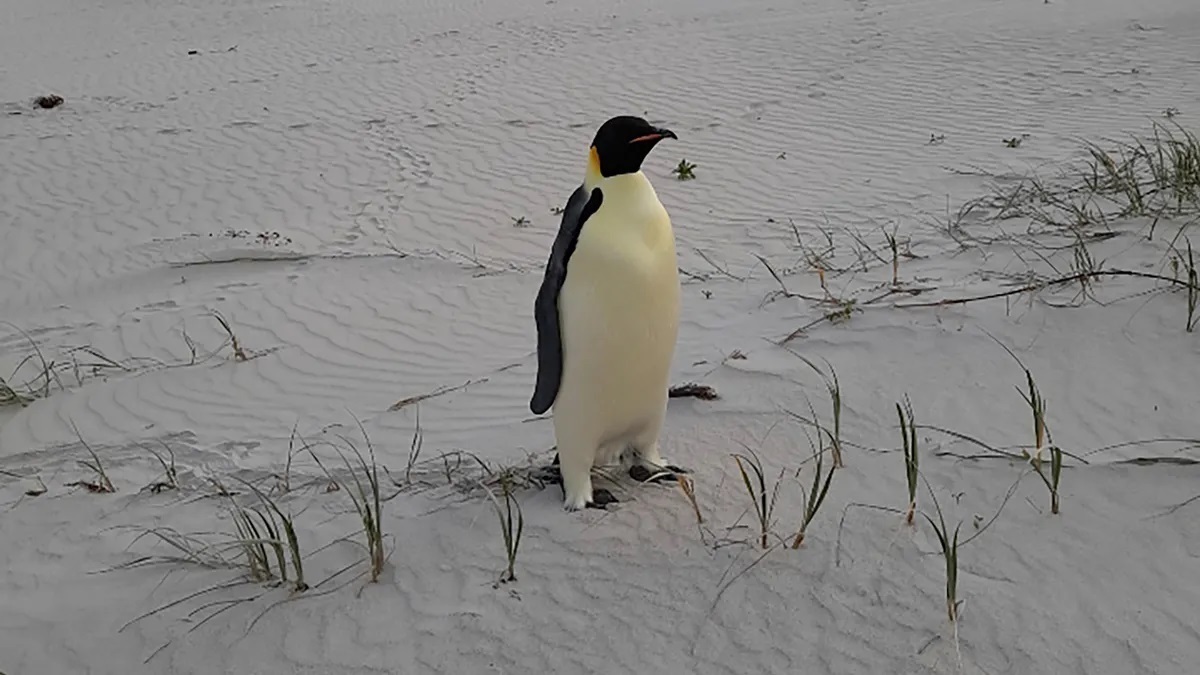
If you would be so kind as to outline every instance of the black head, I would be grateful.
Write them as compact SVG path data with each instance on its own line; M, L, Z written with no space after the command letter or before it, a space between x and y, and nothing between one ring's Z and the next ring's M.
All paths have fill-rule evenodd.
M639 171L645 158L658 142L664 138L676 139L677 135L668 129L653 126L643 118L632 116L617 116L606 121L598 130L592 143L602 176L610 177Z

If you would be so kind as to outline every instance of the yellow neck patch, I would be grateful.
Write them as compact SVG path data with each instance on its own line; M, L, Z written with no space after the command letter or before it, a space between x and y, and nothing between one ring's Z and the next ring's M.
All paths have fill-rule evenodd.
M602 181L603 177L601 173L599 156L596 149L593 145L589 150L589 156L587 168L585 175L584 185L589 190L595 187Z

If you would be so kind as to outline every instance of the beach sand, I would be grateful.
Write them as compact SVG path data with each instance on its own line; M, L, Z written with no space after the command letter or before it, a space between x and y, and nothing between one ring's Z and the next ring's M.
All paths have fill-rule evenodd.
M580 0L461 2L7 0L0 19L0 374L13 390L0 414L0 672L10 675L484 673L1186 674L1200 661L1200 500L1200 423L1200 335L1188 325L1186 237L1198 238L1196 205L1130 212L1119 199L1085 204L1081 215L1042 201L1003 215L1004 199L1034 175L1076 205L1087 141L1106 147L1177 125L1200 132L1200 7L1189 0L920 1L872 0L584 2ZM552 424L528 413L535 369L532 305L561 206L582 177L591 134L608 116L634 113L677 131L644 166L674 221L683 275L683 317L672 382L711 385L719 399L672 398L662 447L667 458L689 469L702 524L681 486L617 483L613 510L564 513L559 489L530 479L552 457ZM309 590L249 580L244 549L230 546L232 503L270 513L249 484L293 517ZM385 565L373 583L342 452L357 464L351 445L378 462ZM814 473L814 446L832 446L833 406L821 376L801 356L837 379L842 461L799 549L791 549ZM1063 451L1059 514L1024 453L1036 444L1025 366L1045 401L1047 478L1052 444ZM500 519L484 485L504 504L499 473L509 476L524 522L512 582L497 583L507 563ZM733 452L761 457L767 493L779 486L767 546ZM908 397L917 426L920 477L913 526L896 407ZM949 621L938 506L951 533L960 522L955 623ZM1047 279L1104 269L1130 273L1048 286ZM671 174L682 159L695 164L693 181ZM64 98L49 110L33 104L43 94ZM93 475L95 453L114 491Z

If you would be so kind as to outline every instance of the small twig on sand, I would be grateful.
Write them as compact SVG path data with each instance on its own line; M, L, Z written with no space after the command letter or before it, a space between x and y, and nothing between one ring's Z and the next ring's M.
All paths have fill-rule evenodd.
M488 382L488 378L486 377L468 381L460 385L454 386L442 386L430 392L405 398L398 401L388 408L388 411L397 411L415 403L440 396L449 393L462 390L472 385Z

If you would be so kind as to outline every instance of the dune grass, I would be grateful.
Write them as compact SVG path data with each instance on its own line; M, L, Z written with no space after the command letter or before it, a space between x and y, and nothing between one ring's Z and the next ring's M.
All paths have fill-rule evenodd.
M492 504L499 520L506 556L506 567L497 581L497 585L516 581L515 566L524 529L524 519L520 504L514 494L514 482L508 472L502 472L499 482L503 499L503 505L491 489L480 483Z
M1058 177L1048 180L1038 176L1029 176L1010 186L997 186L992 195L973 202L969 211L981 206L993 211L992 220L1023 217L1041 226L1079 230L1107 226L1112 220L1133 217L1153 218L1147 236L1152 239L1159 220L1200 213L1200 141L1195 134L1172 121L1168 124L1155 121L1149 135L1105 143L1086 142L1082 145L1087 158L1066 168Z
M936 521L924 511L919 512L934 531L939 543L945 569L945 597L948 620L953 624L957 623L959 603L957 593L958 572L959 534L961 526L960 521L951 532L945 520L944 515L932 486L921 476L928 490L937 517Z
M370 582L376 582L383 570L386 560L383 542L382 509L379 474L374 447L361 423L355 419L367 445L367 455L363 454L356 444L343 436L338 437L346 444L355 460L355 464L336 444L330 444L338 455L347 471L350 483L345 480L339 480L321 460L312 445L306 444L309 453L331 482L349 495L361 522L365 543L364 547L368 557Z
M168 490L176 490L178 486L178 474L174 454L170 447L164 442L160 442L166 452L165 456L152 448L145 448L157 461L163 470L163 476L143 488L155 494Z
M1018 390L1031 409L1035 442L1031 464L1050 492L1051 514L1058 514L1060 509L1059 488L1063 456L1062 450L1049 441L1049 434L1045 420L1046 403L1030 372L1026 367L1025 371L1028 393ZM1046 475L1042 456L1044 447L1050 458L1050 476ZM1050 443L1049 448L1044 444Z
M814 454L814 466L812 484L807 492L801 487L803 495L802 504L802 518L800 526L792 539L791 547L794 551L803 545L809 525L815 517L823 504L830 488L833 477L837 469L836 465L830 468L828 472L823 472L823 457L825 448L820 446L821 429L818 422L817 435L818 439Z
M98 454L83 438L77 427L72 421L71 425L79 441L88 454L88 459L77 460L77 464L91 471L93 475L92 480L80 480L67 484L73 486L80 486L93 493L115 493L116 489L109 476Z
M784 472L781 471L772 488L768 490L765 471L758 455L746 445L742 444L748 454L734 453L733 455L742 479L746 491L749 497L758 522L759 537L762 549L769 548L769 537L775 520L774 513ZM754 476L752 481L750 473Z
M292 589L301 593L309 588L304 576L303 557L295 525L294 515L289 511L285 513L278 503L248 481L236 478L239 482L252 491L266 511L247 509L234 504L234 522L240 535L245 528L254 528L254 515L262 525L265 539L251 540L245 537L239 541L245 548L249 548L254 555L246 557L262 563L267 562L260 554L268 544L275 555L276 566L281 582L289 582L287 560L289 560L294 574ZM263 565L267 572L269 577L269 566Z
M824 435L828 442L834 469L844 468L842 438L841 433L842 411L842 392L836 371L827 360L828 373L806 357L793 351L787 350L793 355L800 359L820 376L830 400L832 423L829 427L822 428L810 403L810 411L813 415L812 419L808 420L793 414L792 416L809 424L816 427L819 436Z

